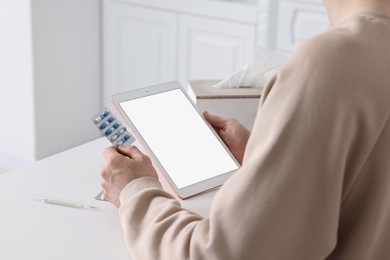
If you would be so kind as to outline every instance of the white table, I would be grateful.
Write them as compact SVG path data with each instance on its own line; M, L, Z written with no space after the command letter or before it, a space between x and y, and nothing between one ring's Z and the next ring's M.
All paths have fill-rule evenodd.
M123 239L116 208L107 202L95 201L94 196L101 190L99 170L103 163L102 150L111 144L104 138L94 141L32 164L24 168L0 174L0 259L8 260L19 259L37 259L76 260L97 259L111 260L130 259ZM31 197L34 194L43 195L77 201L97 206L99 210L80 209L54 205L33 201ZM183 207L194 211L204 216L208 215L211 201L215 193L211 192L181 202Z

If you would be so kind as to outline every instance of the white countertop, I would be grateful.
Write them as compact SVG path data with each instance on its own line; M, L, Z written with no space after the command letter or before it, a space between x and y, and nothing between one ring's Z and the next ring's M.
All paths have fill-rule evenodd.
M94 197L100 190L100 181L99 170L103 163L102 150L110 144L104 137L32 164L24 168L0 174L0 259L9 260L18 259L38 259L75 260L96 259L109 260L130 259L123 239L116 208L109 203L96 201ZM97 206L100 210L89 210L52 205L34 201L30 198L34 194L43 195L77 201ZM181 202L183 207L207 217L214 191L206 194L192 198Z

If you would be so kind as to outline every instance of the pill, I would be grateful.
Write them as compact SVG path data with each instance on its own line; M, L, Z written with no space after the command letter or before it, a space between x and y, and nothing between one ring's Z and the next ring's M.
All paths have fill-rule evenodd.
M121 144L125 143L126 141L130 139L130 135L126 135L121 139L122 140L117 143L122 142Z
M94 123L99 123L102 119L100 116L98 117L94 120L96 122Z
M102 135L106 136L107 139L115 146L126 145L126 144L134 142L135 139L133 137L127 129L126 125L122 124L114 114L108 109L104 108L99 114L92 119L92 120L96 127L100 130Z
M107 134L107 136L111 134L112 134L112 133L114 129L112 128L108 129L105 133L106 136Z
M117 133L115 134L111 137L112 142L113 141L117 140L117 138L121 135Z
M100 129L102 130L106 128L108 124L109 123L105 122L101 124Z

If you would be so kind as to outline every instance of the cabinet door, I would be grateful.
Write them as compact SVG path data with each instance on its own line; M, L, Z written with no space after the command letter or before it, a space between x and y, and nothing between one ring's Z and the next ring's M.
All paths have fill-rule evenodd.
M176 79L176 72L175 67L176 59L177 15L173 13L137 7L128 4L110 0L105 0L103 7L103 55L104 59L103 72L104 78L103 97L105 102L112 94Z
M276 48L280 51L286 53L292 52L295 47L304 40L327 29L329 25L328 19L325 8L322 3L303 3L287 1L281 1L279 7L277 35Z
M228 76L241 66L250 61L253 57L255 45L255 33L256 25L224 21L194 16L180 15L179 36L179 68L178 66L179 79L183 82L193 79L222 79Z

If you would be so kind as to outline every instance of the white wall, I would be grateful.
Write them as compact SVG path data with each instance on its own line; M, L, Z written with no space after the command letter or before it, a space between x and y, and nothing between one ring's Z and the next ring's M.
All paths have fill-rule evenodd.
M100 25L100 0L33 0L33 36L35 77L34 81L35 89L36 133L37 148L36 155L39 159L96 138L99 134L89 119L100 110Z
M35 131L34 123L33 82L32 51L31 22L31 8L29 0L0 0L0 109L1 113L0 134L0 154L6 154L8 164L12 157L19 157L31 162L35 157L35 143L34 139ZM7 162L0 162L3 165Z
M100 109L101 99L100 68L100 0L0 0L0 109L1 113L0 134L0 165L11 167L17 162L26 162L36 160L72 147L96 138L99 134L90 121L91 117Z

